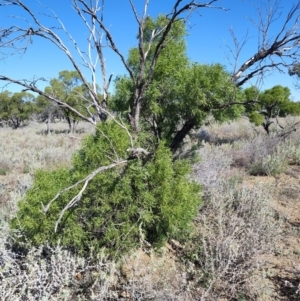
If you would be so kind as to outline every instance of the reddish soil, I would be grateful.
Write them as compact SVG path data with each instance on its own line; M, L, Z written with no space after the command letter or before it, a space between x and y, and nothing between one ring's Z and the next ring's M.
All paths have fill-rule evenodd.
M300 166L290 166L285 173L276 177L252 177L249 181L258 181L269 185L274 194L272 206L275 211L277 216L281 223L281 233L276 241L274 254L266 256L267 263L266 274L270 291L269 296L263 297L260 300L288 300L286 301L300 300Z

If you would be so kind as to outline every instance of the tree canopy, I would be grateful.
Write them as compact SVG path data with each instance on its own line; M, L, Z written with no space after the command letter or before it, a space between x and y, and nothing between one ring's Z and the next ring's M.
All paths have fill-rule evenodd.
M23 125L25 121L29 120L31 115L34 111L34 107L33 103L34 97L32 94L25 92L15 93L11 93L7 91L3 91L5 92L0 93L0 120L6 123L13 128L16 129Z
M268 133L273 118L296 111L297 106L290 101L288 89L278 86L260 93L254 87L243 91L241 87L256 76L263 76L267 71L290 67L291 61L297 59L300 36L298 21L300 3L292 5L275 35L270 37L269 30L280 14L279 1L268 1L266 19L262 11L258 11L257 29L259 33L257 49L250 58L240 64L240 54L247 38L240 45L234 34L233 70L228 70L221 64L205 64L190 61L186 53L186 32L191 16L205 8L227 9L215 6L220 0L196 1L173 0L170 12L152 17L148 10L149 0L145 1L140 14L133 1L127 1L137 25L136 42L127 55L123 53L105 21L104 1L71 0L73 10L86 27L86 48L82 48L55 13L51 9L40 14L22 0L0 0L0 7L9 6L21 10L25 25L7 25L0 29L0 48L11 54L22 53L25 58L27 49L35 46L36 38L50 43L63 53L74 69L61 71L58 78L52 79L44 90L38 87L38 79L17 79L0 74L0 80L16 84L24 89L38 94L41 102L48 100L63 110L66 118L75 120L79 118L96 126L96 133L88 138L82 148L75 156L72 168L37 174L36 181L20 206L18 220L11 222L14 227L21 225L23 231L33 244L58 241L59 235L66 246L77 247L87 243L119 249L128 237L128 246L136 245L139 239L156 243L173 235L184 236L201 201L197 193L200 188L188 179L189 163L175 157L186 136L194 129L203 125L209 115L219 122L237 118L245 113L254 121L263 125ZM111 93L112 74L107 74L105 52L110 50L123 65L125 73L114 78L115 88ZM40 16L48 15L53 23L42 22ZM99 73L102 78L101 92L97 80ZM15 97L12 102L26 96L22 94ZM41 201L45 202L42 213L40 206Z
M233 103L242 100L242 93L233 83L230 75L221 64L205 65L194 63L189 60L186 53L185 31L183 21L178 21L170 33L174 38L162 51L156 63L156 67L152 75L152 79L148 86L140 106L140 128L152 134L154 140L165 139L173 151L177 150L180 144L191 129L201 126L209 115L213 115L218 122L236 118L243 112L243 107ZM126 76L121 76L116 79L116 87L111 106L117 112L131 114L135 99L135 88L130 77ZM160 16L156 21L148 17L145 27L146 34L163 26L166 21L166 16ZM128 64L138 74L139 62L139 48L133 48L129 51ZM155 42L149 50L150 54L155 50ZM151 54L146 63L148 67L152 59Z
M277 117L285 117L288 115L300 115L300 104L290 100L290 92L289 88L277 85L272 88L261 92L255 87L253 86L244 90L245 95L246 99L250 99L255 101L255 105L246 106L246 110L251 122L257 125L262 125L266 132L270 135L270 127L274 122L278 122Z

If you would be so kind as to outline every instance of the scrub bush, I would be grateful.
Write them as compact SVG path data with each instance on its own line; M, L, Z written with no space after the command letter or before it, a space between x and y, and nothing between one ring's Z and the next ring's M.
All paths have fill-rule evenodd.
M185 160L173 161L171 151L162 143L153 151L153 155L146 158L139 158L128 160L128 164L117 167L98 174L87 186L79 202L65 213L55 233L54 229L60 213L68 203L81 189L81 185L63 193L52 204L46 214L42 209L42 204L46 205L53 199L58 192L84 178L90 173L99 167L111 164L112 160L128 157L127 150L130 146L128 136L124 130L114 122L106 122L98 125L95 134L91 135L85 140L81 149L74 155L72 169L60 168L53 171L38 171L35 176L35 181L24 197L19 203L17 215L11 222L11 230L19 235L14 237L19 243L28 242L35 247L44 244L56 245L58 242L63 246L80 254L88 254L92 251L98 251L104 248L110 255L120 255L138 246L145 241L156 246L161 245L170 237L180 240L188 237L192 226L192 221L196 214L201 202L199 185L189 180L188 176L191 170L189 162Z

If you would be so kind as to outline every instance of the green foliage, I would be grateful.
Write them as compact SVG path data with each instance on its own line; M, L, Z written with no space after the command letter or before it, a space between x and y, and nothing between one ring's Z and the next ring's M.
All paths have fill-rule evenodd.
M234 86L232 82L229 74L222 65L218 64L206 65L193 64L189 71L189 75L184 90L183 98L185 99L184 110L188 110L189 115L196 118L198 126L202 125L208 115L212 114L216 120L222 122L238 118L244 110L243 106L239 105L230 105L230 103L241 99L242 95L239 89Z
M74 155L73 166L70 170L63 168L53 171L40 171L36 173L34 184L28 191L25 197L19 204L18 216L11 221L11 228L20 230L23 234L24 239L29 241L33 245L39 245L47 242L53 245L59 241L64 246L83 254L104 248L112 255L119 255L139 245L142 238L151 243L158 246L168 238L184 239L189 235L193 219L200 204L199 186L187 179L190 169L189 162L181 160L173 162L170 150L162 142L158 147L155 153L151 158L129 160L128 164L100 173L89 183L78 204L67 211L59 225L57 233L54 232L55 223L61 211L82 187L76 188L63 193L50 207L49 212L43 213L41 203L46 204L61 190L75 183L100 166L104 166L111 163L111 159L126 158L126 150L129 146L129 140L126 132L113 122L108 122L99 124L95 134L88 137L79 151Z
M288 115L300 115L300 107L299 103L294 102L290 100L290 92L289 88L277 85L272 88L266 90L261 93L255 87L251 87L244 90L244 94L247 101L252 100L256 101L256 104L246 106L246 111L250 121L256 125L262 125L268 134L270 131L270 125L274 123L273 119L280 117L284 117Z
M58 78L53 78L50 82L50 86L45 87L45 93L53 96L57 98L79 112L83 115L87 115L86 107L91 105L89 104L90 97L77 71L72 71L64 70L59 73ZM71 122L81 119L76 114L66 107L61 106L60 109L69 124L70 130L75 130L72 126ZM52 112L50 114L56 113L57 107L49 106L49 101L45 99L39 99L40 107L47 111L46 113Z
M35 107L35 111L37 118L41 121L45 121L50 119L50 121L54 119L54 118L58 118L63 117L63 115L61 109L58 105L52 102L45 97L41 95L37 96L34 103Z
M0 120L6 121L12 128L16 129L23 125L25 121L29 119L33 111L34 107L33 103L34 97L32 94L25 92L15 93L13 94L7 91L3 91L5 92L0 93Z
M257 126L262 125L264 121L264 116L258 112L256 111L248 113L248 117L250 122L255 124Z
M186 33L183 21L178 21L174 25L170 34L175 38L166 45L158 59L153 75L153 79L146 89L141 110L140 122L143 130L152 134L152 138L156 144L160 139L164 139L168 145L170 145L181 125L190 122L194 128L203 125L209 115L213 115L217 121L221 122L239 117L244 110L243 106L237 105L230 105L229 103L242 99L242 92L232 83L230 75L221 64L208 65L196 64L191 63L187 57L185 37ZM135 97L134 92L135 87L131 79L125 76L121 76L116 79L116 85L115 94L112 99L111 108L116 111L124 115L128 113L133 105ZM158 31L166 22L167 16L159 16L157 20L147 19L144 37L147 45L147 40L149 36L154 30ZM139 59L139 52L138 48L134 48L129 51L128 64L137 75L138 73L140 64ZM154 40L153 46L150 49L148 59L148 68L153 57L153 53L156 45ZM147 68L146 72L150 72Z

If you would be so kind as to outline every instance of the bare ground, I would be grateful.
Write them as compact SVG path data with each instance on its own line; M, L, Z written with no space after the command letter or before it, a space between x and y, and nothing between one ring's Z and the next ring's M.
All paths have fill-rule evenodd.
M267 263L265 271L270 293L268 297L262 295L261 300L287 300L291 301L296 300L300 300L300 166L290 166L285 173L275 177L249 177L248 182L250 184L259 182L269 186L274 195L273 198L272 206L276 213L277 218L281 220L281 233L276 241L274 254L265 255L265 259Z

